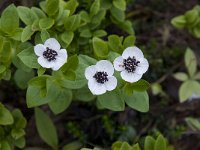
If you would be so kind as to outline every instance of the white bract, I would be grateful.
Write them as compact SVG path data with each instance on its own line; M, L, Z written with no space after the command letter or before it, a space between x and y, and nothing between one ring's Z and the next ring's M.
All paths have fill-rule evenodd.
M112 63L106 60L102 60L98 62L96 63L98 64L90 66L86 68L85 72L85 76L88 81L88 86L91 92L95 95L99 95L103 94L107 91L111 91L115 89L117 85L117 79L113 76L114 72L114 69Z
M190 102L191 100L200 99L200 95L195 93L193 93L192 96L189 97Z
M34 47L34 51L37 56L39 56L38 58L38 62L42 67L47 68L51 68L56 71L57 70L65 64L67 60L67 56L68 57L66 49L60 49L61 47L57 40L53 38L49 38L49 39L45 41L44 45L42 44L38 44L35 46Z
M122 56L117 57L114 61L114 66L115 70L120 71L121 71L121 75L122 79L128 82L132 83L137 81L141 79L143 74L148 70L149 64L147 60L148 59L145 59L143 54L141 50L137 47L136 46L132 47L129 47L125 49L122 55Z

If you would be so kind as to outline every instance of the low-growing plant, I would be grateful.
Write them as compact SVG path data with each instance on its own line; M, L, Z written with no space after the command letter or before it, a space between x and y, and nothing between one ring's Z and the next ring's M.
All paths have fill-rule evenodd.
M22 148L25 146L25 128L27 123L25 118L22 113L19 109L15 109L12 111L8 110L1 102L0 104L0 150L11 150L15 148L15 147Z
M187 11L182 15L174 17L171 22L173 26L174 26L179 29L181 29L185 28L194 36L198 38L200 38L200 17L199 19L200 15L200 6L198 5L197 5L192 9Z
M145 138L144 145L142 145L143 149L144 150L174 150L173 146L169 145L167 139L166 139L161 135L160 135L156 138L155 138L151 136L146 136ZM116 142L112 144L111 150L142 150L140 145L138 143L131 145L129 143L121 141L116 141ZM101 148L87 149L89 148L83 148L80 150L101 150Z
M180 72L175 73L174 76L176 79L183 82L180 87L179 92L180 103L185 101L191 97L195 94L200 95L200 82L199 84L200 76L200 72L198 71L197 70L197 60L195 55L193 51L189 48L187 48L184 59L185 65L188 73Z
M125 20L125 12L126 1L118 2L114 0L111 2L96 0L92 3L82 2L75 0L70 0L66 2L61 0L48 0L40 2L41 9L34 7L30 8L23 6L16 7L13 5L8 6L2 13L0 30L1 38L1 78L9 80L12 76L11 71L11 64L14 64L17 69L14 74L14 78L17 85L23 89L27 88L26 101L29 108L38 106L48 104L51 110L56 114L63 112L69 106L73 99L88 102L96 99L98 108L105 108L117 111L123 111L126 104L135 109L144 112L149 110L148 96L145 91L149 85L145 80L141 80L142 74L146 72L148 68L148 62L144 57L140 49L134 47L135 38L130 21ZM105 37L108 33L104 30L110 25L115 25L131 35L124 37L116 35L108 35L108 40L104 40L99 37ZM121 71L122 80L117 72L113 70ZM93 72L91 72L91 67L96 64L93 68ZM105 78L102 82L101 76ZM84 9L80 8L84 5ZM114 69L112 63L114 61ZM90 70L86 70L89 66ZM81 4L79 9L79 3Z

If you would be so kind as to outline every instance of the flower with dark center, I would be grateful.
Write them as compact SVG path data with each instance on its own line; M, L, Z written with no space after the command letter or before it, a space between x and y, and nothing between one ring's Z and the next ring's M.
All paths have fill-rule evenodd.
M125 58L123 62L125 70L127 70L129 72L134 72L136 68L140 62L141 61L137 61L135 58L135 57L130 58L132 57L128 57L126 60Z
M108 74L107 73L102 71L103 72L98 71L100 72L96 72L96 73L93 77L95 78L97 82L102 84L108 81Z
M102 60L98 62L96 63L98 64L90 66L86 68L85 72L85 76L88 81L88 87L93 94L95 95L99 95L103 94L107 91L111 91L115 89L117 85L117 79L113 76L114 72L114 69L112 63L106 60Z
M121 75L122 79L128 82L133 83L131 82L136 82L141 79L143 74L148 70L149 64L147 60L148 59L145 59L143 54L141 50L135 46L134 47L130 47L126 48L122 54L122 56L117 57L114 61L114 66L115 70L120 71L121 71Z
M47 50L43 52L43 54L44 58L45 58L49 61L56 60L56 57L58 54L56 51L51 49L47 47L46 49Z
M60 45L56 39L52 38L46 40L44 44L38 44L35 46L34 47L34 51L35 53L38 57L38 62L42 67L47 68L51 68L56 71L57 70L63 66L67 61L67 53L66 49L59 49L61 48Z

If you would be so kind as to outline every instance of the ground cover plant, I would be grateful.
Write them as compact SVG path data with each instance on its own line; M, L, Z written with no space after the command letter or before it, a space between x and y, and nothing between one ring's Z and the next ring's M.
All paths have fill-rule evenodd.
M194 150L200 148L198 144L200 124L198 119L199 115L198 107L200 103L197 101L200 97L198 44L199 40L199 17L200 13L198 4L195 0L187 3L168 1L164 2L160 0L151 1L123 0L57 0L17 1L0 1L0 76L1 80L0 89L0 150L22 149L27 150L93 150L172 150L176 149L186 150L195 144ZM174 11L170 11L178 5L182 7Z

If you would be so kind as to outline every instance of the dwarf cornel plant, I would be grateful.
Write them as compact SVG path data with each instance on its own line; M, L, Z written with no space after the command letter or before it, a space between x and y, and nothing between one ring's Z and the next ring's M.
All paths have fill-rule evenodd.
M13 79L19 88L26 90L26 103L28 108L36 107L47 104L54 114L59 114L68 108L72 101L76 100L84 102L94 101L96 105L99 109L109 109L113 111L123 111L125 108L125 104L134 109L141 112L147 112L149 109L149 99L146 91L149 87L149 83L141 78L143 74L147 71L149 64L141 50L135 46L135 37L131 22L125 18L126 0L113 0L109 1L105 0L84 1L80 0L48 0L40 2L38 7L30 7L10 5L2 12L0 20L0 80L9 80ZM42 139L54 149L58 149L58 140L48 142L48 138L49 134L41 133L45 132L41 120L47 118L47 122L51 121L38 109L36 109L36 122L38 130ZM23 130L20 128L20 135L13 135L18 141L22 136ZM56 132L52 131L53 126L50 122L49 128L53 133L52 137L56 139ZM118 35L116 31L123 32L126 37ZM113 34L106 33L113 27ZM23 140L21 144L15 145L19 147L23 147ZM7 145L10 143L5 141L2 145ZM14 123L10 119L10 124ZM11 118L12 115L7 115ZM22 128L26 125L24 123Z
M17 85L23 89L27 89L26 98L27 105L29 108L38 106L48 104L51 110L56 114L63 112L70 104L74 100L78 100L86 102L96 100L97 108L106 108L115 111L123 111L125 107L125 103L129 106L139 111L144 112L148 111L149 107L148 97L146 90L150 85L144 80L139 80L148 67L142 72L134 82L127 82L122 80L117 71L113 72L118 81L115 89L111 89L107 92L100 95L91 93L87 86L87 80L85 77L85 69L101 60L106 60L111 63L122 54L125 49L134 46L135 38L131 22L125 19L125 15L126 1L112 1L96 0L92 2L72 0L66 2L61 0L47 0L40 2L40 8L34 7L29 8L24 6L18 6L10 5L2 12L0 27L0 47L1 58L0 73L1 79L8 80L12 77L11 64L15 66L14 78ZM120 36L115 34L107 35L106 29L113 26L127 33L127 37ZM131 61L137 67L134 58L127 58L127 61ZM57 66L50 65L57 57ZM96 79L101 78L102 74L96 75ZM130 67L128 62L124 68ZM144 58L142 53L138 58ZM58 46L59 51L55 51ZM144 60L140 59L142 64ZM132 73L136 70L131 70ZM148 64L147 60L144 61Z

